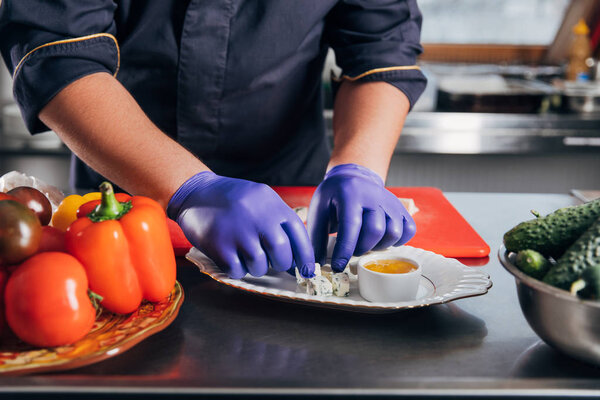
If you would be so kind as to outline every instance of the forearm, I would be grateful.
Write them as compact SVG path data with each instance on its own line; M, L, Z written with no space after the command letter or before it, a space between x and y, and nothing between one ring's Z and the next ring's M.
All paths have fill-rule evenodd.
M386 82L370 82L358 83L346 81L342 83L337 94L334 109L333 125L334 133L334 148L328 166L328 170L337 165L349 163L354 163L367 167L375 172L385 181L391 158L409 110L409 102L406 96L396 88Z
M47 126L57 133L62 140L79 158L108 179L133 194L147 196L155 199L165 207L171 196L183 182L196 173L208 169L203 163L157 128L144 113L135 100L115 78L105 73L97 73L82 78L69 85L54 97L40 112L39 117Z

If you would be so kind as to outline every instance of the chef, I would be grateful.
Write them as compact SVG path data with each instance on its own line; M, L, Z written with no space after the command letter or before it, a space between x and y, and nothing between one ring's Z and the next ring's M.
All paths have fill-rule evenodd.
M402 205L383 185L391 157L407 113L427 84L415 61L419 52L421 16L415 0L176 0L146 1L122 0L0 0L0 47L5 62L13 75L14 95L31 134L53 129L74 154L71 180L77 189L94 189L106 178L132 194L150 196L164 205L169 216L178 222L191 243L213 259L222 270L234 278L264 275L270 267L279 272L297 266L303 277L313 276L315 261L324 261L329 233L338 232L332 260L333 270L342 270L352 255L406 243L415 233L415 224ZM321 77L326 53L331 46L342 71L337 80L334 113L334 147L330 151L325 135ZM309 208L307 227L268 185L318 185Z

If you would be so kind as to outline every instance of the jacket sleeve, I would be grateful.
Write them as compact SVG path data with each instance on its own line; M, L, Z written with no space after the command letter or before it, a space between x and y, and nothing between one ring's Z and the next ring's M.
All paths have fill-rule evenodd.
M19 106L27 127L31 133L38 133L49 129L38 119L39 112L59 91L69 84L82 77L97 72L106 72L116 75L119 67L119 48L115 34L114 11L116 6L113 0L0 0L0 52L13 78L13 94Z
M422 17L415 0L341 0L330 12L326 21L325 37L335 53L337 65L342 68L342 74L333 80L366 81L386 81L401 90L408 98L412 108L424 90L427 81L416 62L417 56L423 51L420 42L420 33Z

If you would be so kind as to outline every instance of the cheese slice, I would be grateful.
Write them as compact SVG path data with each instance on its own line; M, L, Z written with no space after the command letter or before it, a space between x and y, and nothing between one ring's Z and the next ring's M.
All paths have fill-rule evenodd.
M295 274L296 280L298 285L302 286L306 285L307 279L307 278L302 277L297 267L295 267ZM315 263L315 271L314 269L315 276L320 276L322 275L321 271L321 267L319 263Z
M350 281L357 279L356 275L351 272L351 271L348 265L343 272L337 273L333 272L330 264L324 264L322 267L319 263L315 263L315 276L312 278L303 278L300 274L298 268L295 268L295 273L298 286L305 286L307 294L322 296L329 296L333 295L343 297L349 296L350 290Z
M402 198L398 197L398 198L411 216L415 214L415 213L419 211L419 209L416 205L413 198Z
M345 297L349 296L350 290L350 280L348 275L345 271L340 273L334 273L331 279L332 287L332 291L333 295L340 297Z
M307 279L306 286L306 290L307 294L311 295L322 296L331 296L333 292L332 283L328 279L323 276L315 276L315 277Z
M295 207L294 210L295 212L302 221L305 225L307 221L308 211L308 207L301 206L303 207Z
M321 275L326 277L330 282L333 272L330 264L324 264L321 268Z

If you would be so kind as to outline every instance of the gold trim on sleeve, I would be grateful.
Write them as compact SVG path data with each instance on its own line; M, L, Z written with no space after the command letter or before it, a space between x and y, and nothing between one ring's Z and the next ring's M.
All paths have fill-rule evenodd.
M355 81L360 79L368 75L383 72L402 70L420 70L420 67L417 65L412 65L410 66L398 66L378 68L370 70L353 77L346 75L341 76L343 77L334 77L333 79L336 81L348 80L349 81Z
M60 40L43 44L29 51L19 62L15 68L13 75L13 80L15 79L23 64L30 55L36 51L45 47L62 44L78 42L96 38L101 37L107 37L113 40L115 44L117 51L117 66L113 76L116 76L119 70L120 66L120 49L116 38L112 34L106 33L99 33L75 38ZM0 0L0 5L1 3L2 0Z

